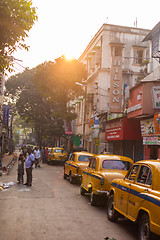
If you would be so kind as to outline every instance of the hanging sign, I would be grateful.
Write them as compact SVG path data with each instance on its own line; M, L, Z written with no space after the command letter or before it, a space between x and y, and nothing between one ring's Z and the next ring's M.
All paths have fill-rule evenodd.
M110 109L109 109L111 113L118 113L122 112L121 106L122 96L122 57L114 56L113 55L112 60L111 74L110 83L110 106L109 104Z

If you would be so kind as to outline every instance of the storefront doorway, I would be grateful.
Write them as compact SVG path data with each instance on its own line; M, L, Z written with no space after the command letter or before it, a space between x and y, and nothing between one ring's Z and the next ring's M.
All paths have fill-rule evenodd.
M158 158L158 148L153 146L150 148L150 159L153 159L157 160Z

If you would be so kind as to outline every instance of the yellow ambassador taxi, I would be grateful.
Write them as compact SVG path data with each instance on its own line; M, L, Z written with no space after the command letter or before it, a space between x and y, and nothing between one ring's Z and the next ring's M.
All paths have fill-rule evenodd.
M70 183L72 183L76 180L82 181L81 180L82 172L88 165L90 161L90 160L93 156L93 154L86 152L80 151L82 152L75 152L70 155L69 160L65 162L64 171L64 178L65 180L68 176L69 178Z
M90 193L90 201L92 206L96 205L98 201L99 198L103 196L108 196L111 185L112 180L116 178L118 178L123 179L132 165L133 164L133 160L127 157L122 156L105 154L100 154L102 155L94 155L94 156L91 160L88 167L83 171L82 176L82 183L80 188L80 192L82 196L86 193Z
M53 164L51 165L58 164L64 164L64 161L65 163L67 156L67 152L63 149L65 148L58 147L54 147L47 150L51 150L49 151L48 160L48 164Z
M130 170L127 175L123 180L119 180L115 179L112 184L108 201L107 206L107 216L110 221L117 221L118 217L123 216L129 219L134 222L138 222L139 226L138 237L139 240L147 240L151 239L152 232L160 236L160 173L160 160L144 160L135 163Z

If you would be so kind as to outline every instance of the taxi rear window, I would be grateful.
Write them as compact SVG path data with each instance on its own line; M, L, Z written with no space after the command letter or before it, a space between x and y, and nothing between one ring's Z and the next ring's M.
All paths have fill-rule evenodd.
M114 160L104 160L102 164L102 168L105 169L114 169L125 170L129 170L131 166L131 163L126 161Z
M64 151L61 149L55 149L54 152L57 153L62 153Z
M78 161L83 162L89 162L92 158L92 156L91 156L82 155L78 157Z

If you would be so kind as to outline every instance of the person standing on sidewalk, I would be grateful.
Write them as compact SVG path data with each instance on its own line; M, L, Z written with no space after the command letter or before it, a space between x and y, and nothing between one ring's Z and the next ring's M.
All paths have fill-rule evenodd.
M23 184L23 180L24 170L24 165L25 159L23 154L20 154L18 160L18 167L17 171L18 171L17 183L19 183Z
M27 158L25 162L26 172L27 177L26 181L27 182L23 185L32 186L32 169L33 169L32 167L35 161L35 157L34 156L32 153L32 149L30 147L28 150L28 154Z
M35 157L35 168L38 167L40 167L40 161L41 155L39 150L37 146L33 153Z

